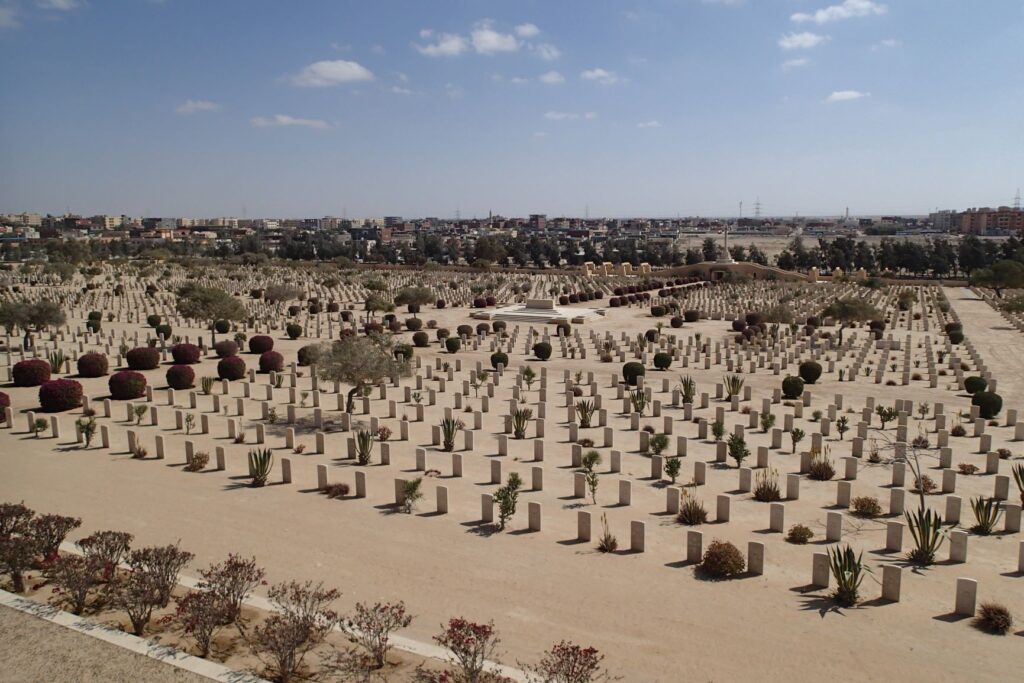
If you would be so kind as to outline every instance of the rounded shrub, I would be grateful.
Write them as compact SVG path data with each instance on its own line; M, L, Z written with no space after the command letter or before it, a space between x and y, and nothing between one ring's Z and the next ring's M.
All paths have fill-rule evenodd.
M787 376L782 382L782 392L785 399L792 400L799 398L802 394L804 390L804 380L797 376Z
M290 317L295 317L301 312L301 308L297 305L292 305L287 308L287 312Z
M882 320L873 320L869 322L869 328L873 330L884 331L886 328L886 323Z
M739 319L734 319L731 324L732 330L736 332L742 332L747 328L747 324L743 320Z
M441 309L445 308L446 304L445 300L441 299L439 299L435 302L435 306L437 309Z
M950 322L945 325L944 329L947 334L949 334L955 331L962 332L963 328L962 323L958 322Z
M160 324L162 319L160 315L152 314L146 317L147 325L152 328L156 328Z
M259 360L259 368L261 373L278 372L283 371L284 365L284 358L280 353L273 351L267 351L260 355Z
M221 319L214 322L213 328L215 332L222 334L229 332L231 328L231 323L226 320Z
M173 360L175 364L183 365L199 363L201 357L201 351L198 346L188 343L175 344L170 350Z
M985 391L987 387L987 381L985 378L978 376L964 378L964 385L966 392L973 395L974 394Z
M58 379L45 382L39 388L39 400L41 408L44 412L61 412L81 406L83 398L83 388L79 382L68 379Z
M661 305L653 305L650 310L652 317L661 317L665 315L667 311L665 307Z
M703 573L712 578L721 579L729 578L743 573L746 567L744 555L736 546L729 542L716 539L710 543L703 556L700 568Z
M806 384L814 384L820 377L822 373L822 367L817 361L804 361L799 365L798 370L799 375Z
M683 327L684 321L682 317L677 316L673 316L670 321L671 328L679 328Z
M41 359L29 359L16 363L12 369L12 376L15 386L24 387L38 386L49 380L51 375L52 369L48 361Z
M450 331L446 328L440 328L436 330L436 338L440 341L442 341L450 336Z
M160 362L160 353L158 349L150 347L138 347L129 351L126 355L127 366L132 370L140 371L151 370L157 368Z
M486 307L486 299L482 297L477 297L473 299L472 306L474 308L482 308Z
M489 334L491 329L488 323L483 322L476 325L476 333L479 335L485 335L485 336Z
M102 322L99 320L89 319L91 320L86 321L86 327L87 331L93 333L97 333L101 331L102 327Z
M300 348L297 353L297 363L301 366L309 366L317 363L321 352L319 344L310 344Z
M548 360L551 356L552 352L552 348L550 344L546 342L539 342L533 346L533 352L536 358L542 361Z
M630 386L635 386L638 378L645 375L645 369L642 363L634 361L623 364L622 373L625 382Z
M141 398L145 393L147 382L145 376L138 372L131 370L124 370L116 373L109 378L108 385L112 399L117 400L131 400Z
M697 322L700 316L698 311L692 309L684 311L684 315L683 315L685 322L692 323Z
M955 330L947 334L951 344L961 344L964 340L964 334L960 330Z
M340 311L340 305L336 302L329 302L326 309L328 313L336 313Z
M620 307L621 303L620 302L620 297L613 297L609 299L609 303L610 307Z
M497 370L498 366L501 365L507 369L509 361L508 355L503 352L496 352L490 355L490 362L493 369Z
M172 365L167 371L165 377L168 386L176 390L182 390L190 388L194 385L195 374L193 369L187 365Z
M270 336L264 335L256 335L248 339L248 347L250 352L256 354L261 354L273 350L274 345L274 341Z
M250 290L250 294L251 298L255 299L259 299L263 298L264 294L264 290L260 288Z
M172 335L172 327L168 324L161 324L155 327L155 331L158 336L166 339L170 339Z
M382 324L377 322L372 322L370 323L364 324L363 329L364 333L368 335L373 334L378 334L383 332L384 328Z
M496 334L503 332L507 329L507 322L498 320L492 323L492 331Z
M108 360L105 355L95 352L89 352L79 357L77 361L77 368L79 376L90 378L104 376L108 373Z
M393 333L397 333L401 332L402 328L402 324L396 319L390 319L387 324L388 330Z
M654 355L653 363L656 369L661 370L666 370L671 366L672 360L672 355L666 352L659 352Z
M285 327L285 331L288 337L293 340L298 338L302 333L303 329L301 325L294 323L290 323Z
M445 347L448 352L453 354L459 351L461 347L461 342L459 338L451 337L445 338Z
M648 342L652 342L652 343L657 341L659 337L659 331L656 329L648 329L645 333L645 338Z
M562 321L557 323L555 328L556 332L556 335L561 336L568 338L571 333L571 326L568 322Z
M496 297L492 296L487 296L485 299L486 306L491 307L489 306L494 306L497 304Z
M459 325L456 329L457 337L468 337L473 335L473 329L471 325L462 324L464 325Z
M244 378L246 371L246 366L244 360L238 355L226 357L219 361L217 367L218 377L232 381Z
M407 330L414 332L416 332L422 329L423 323L421 319L413 317L405 320L405 325Z
M745 321L747 325L752 325L752 326L761 324L764 320L763 314L759 312L750 312L745 315Z
M214 349L218 357L225 358L237 355L239 349L237 343L231 340L223 340L214 344Z
M564 306L569 304L570 303L569 298L568 296L563 295L559 297L559 305Z
M421 348L425 348L429 346L429 336L426 332L418 331L413 334L412 339L415 346Z
M92 311L88 313L87 320L102 320L102 313L99 311Z
M971 403L979 407L979 416L985 419L991 419L997 416L1001 412L1003 402L1001 396L995 392L985 391L979 391L973 395Z

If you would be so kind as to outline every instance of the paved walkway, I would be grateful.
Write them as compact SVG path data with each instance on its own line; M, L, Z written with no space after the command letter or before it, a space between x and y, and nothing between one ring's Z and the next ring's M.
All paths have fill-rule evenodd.
M997 381L997 390L1004 400L1004 410L1010 408L1024 408L1024 335L1011 326L1002 316L987 303L967 288L947 289L947 296L953 309L957 312L963 324L965 337L970 339Z

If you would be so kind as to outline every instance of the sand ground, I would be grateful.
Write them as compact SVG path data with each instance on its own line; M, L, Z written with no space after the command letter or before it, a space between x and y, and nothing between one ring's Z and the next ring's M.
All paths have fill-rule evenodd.
M0 433L0 500L23 500L37 510L82 516L85 525L73 539L105 527L133 532L137 545L175 541L197 555L187 574L232 552L256 556L272 580L313 579L342 589L342 611L357 601L404 599L418 619L402 634L427 643L451 615L494 621L502 636L503 662L528 661L562 637L600 648L613 672L632 682L782 678L807 681L831 677L888 682L899 672L934 681L1011 680L1019 669L1023 639L988 637L951 615L956 577L978 578L980 599L997 599L1024 617L1024 591L1015 570L1019 535L971 536L969 564L905 570L900 604L879 602L880 564L901 559L884 552L885 522L844 517L844 534L878 573L865 582L866 603L855 609L837 610L824 591L809 588L812 552L823 552L824 519L835 500L835 483L802 481L800 500L787 505L786 527L800 520L818 534L810 546L794 546L767 531L768 507L736 492L736 469L709 467L709 481L699 492L714 520L715 495L732 496L732 521L702 526L706 542L722 537L744 548L751 539L767 545L765 575L718 583L698 580L684 560L686 529L664 513L665 483L648 478L649 460L636 452L636 436L605 386L621 365L556 358L544 364L559 383L563 368L596 372L623 457L623 474L607 474L607 448L597 506L572 498L572 472L561 391L550 397L544 491L525 491L510 532L495 533L480 524L479 494L494 491L488 477L508 392L494 400L473 454L465 453L465 477L450 479L449 456L429 447L430 431L450 397L428 409L425 423L413 423L410 443L392 443L392 465L367 467L368 499L331 501L315 493L315 465L331 464L333 480L352 482L352 461L343 460L345 433L329 433L327 454L312 455L312 431L298 432L308 452L292 457L295 484L245 488L245 446L226 440L223 419L211 414L212 434L190 436L203 451L224 445L228 452L227 472L182 473L184 434L174 430L171 410L164 407L160 427L137 428L151 452L154 434L166 435L168 460L132 460L126 452L123 408L115 406L112 449L75 449L69 416L61 443L27 434L23 425ZM839 393L858 412L869 394L884 402L897 398L945 402L947 415L969 407L969 397L923 383L901 388L828 379L813 388L815 401L798 422L810 433L809 413ZM965 289L947 294L991 368L1024 351L1024 339ZM647 526L647 552L606 556L576 541L576 508L582 504L598 518L604 512L621 544L628 545L630 520L644 520ZM415 476L413 447L427 447L429 466L442 470L441 480L425 479L426 498L414 515L392 513L392 479ZM695 460L714 461L714 445L696 439L696 426L674 411L676 433L691 437L682 479L689 479ZM853 490L887 502L890 468L863 463ZM617 309L594 327L633 334L654 325L645 311ZM1011 373L996 370L1008 408L1022 404L1024 389L1015 360L1008 360ZM518 471L529 486L532 444L512 441L503 472ZM965 523L970 519L967 496L991 493L993 476L960 477ZM769 372L748 375L756 406L780 381ZM680 372L692 372L704 392L721 380L723 368L669 371L674 384ZM539 501L545 512L542 532L526 533L526 502ZM954 462L985 463L967 438L955 444ZM449 328L468 321L465 309L424 313ZM434 515L433 484L449 486L450 515ZM784 473L797 470L787 439L770 463ZM714 340L726 337L728 324L708 321L689 327ZM618 478L633 480L631 506L615 504ZM997 428L993 447L1008 445L1021 457L1010 428ZM32 390L9 389L17 407L36 406ZM268 440L283 457L283 425L268 426ZM834 459L849 454L849 434L844 442L827 439ZM89 396L105 396L106 379L85 380ZM747 430L751 451L769 442L758 430ZM460 352L465 371L488 352ZM277 341L288 361L303 342ZM154 387L163 387L163 368L146 373ZM431 364L439 352L435 345L418 353ZM746 423L746 415L727 412L727 424ZM213 374L214 360L205 360L196 375ZM512 369L528 361L517 345Z

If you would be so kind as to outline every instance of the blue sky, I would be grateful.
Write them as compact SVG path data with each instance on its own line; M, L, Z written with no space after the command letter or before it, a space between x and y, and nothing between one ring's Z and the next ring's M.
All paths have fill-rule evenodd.
M269 216L373 215L434 216L540 213L601 216L735 215L741 199L749 211L759 196L766 215L911 212L1010 203L1024 176L1024 0L557 0L362 0L0 0L0 210L202 216Z

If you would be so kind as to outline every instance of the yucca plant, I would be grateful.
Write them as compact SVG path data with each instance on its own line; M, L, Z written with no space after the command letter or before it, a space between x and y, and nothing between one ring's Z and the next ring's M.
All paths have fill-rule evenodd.
M724 377L725 388L729 399L740 394L744 385L744 379L740 376L736 374L731 374Z
M775 502L781 500L781 493L779 485L779 476L777 470L773 469L766 469L757 471L753 493L755 500L762 502Z
M373 442L373 434L367 430L359 430L356 434L356 454L358 463L364 466L369 464L371 459Z
M607 553L616 551L618 546L616 537L610 533L606 515L606 513L602 513L602 533L598 542L598 550L601 552Z
M843 607L853 607L859 600L859 589L867 569L862 562L863 553L857 554L847 545L843 548L828 548L831 573L837 585L831 596Z
M521 408L513 411L512 419L513 425L513 435L515 439L525 439L527 426L533 415L532 410L528 408Z
M405 481L403 485L403 502L400 509L407 514L411 514L417 502L423 498L423 494L421 490L422 477Z
M591 427L591 420L596 408L594 401L584 400L576 403L575 407L577 415L578 415L581 428L587 428Z
M905 517L913 539L915 547L908 553L908 559L921 566L928 566L934 563L937 552L945 538L945 532L941 529L942 521L941 516L935 512L922 506L912 513L905 512Z
M452 418L445 418L441 420L440 425L442 433L443 443L443 451L450 452L454 450L456 436L459 431L464 428L464 423L460 420Z
M1012 468L1012 473L1020 494L1021 503L1024 504L1024 464L1015 464Z
M273 464L273 453L271 449L267 448L261 449L253 449L248 452L248 459L252 478L251 487L261 487L265 486L271 472Z
M645 391L641 389L637 389L630 392L630 402L635 412L643 415L647 405L647 397Z
M1001 501L994 498L979 497L971 500L971 504L977 523L972 527L972 531L980 535L989 535L994 531L997 524L1002 515Z
M201 378L201 388L204 395L210 395L215 381L215 378L211 376L205 376Z
M680 377L680 387L682 395L682 399L684 404L688 403L692 404L696 395L696 381L689 375Z
M61 373L67 358L63 351L59 350L55 350L48 354L48 360L51 366L53 373Z

